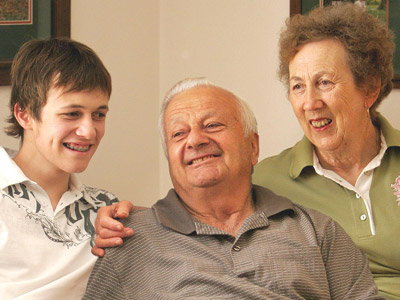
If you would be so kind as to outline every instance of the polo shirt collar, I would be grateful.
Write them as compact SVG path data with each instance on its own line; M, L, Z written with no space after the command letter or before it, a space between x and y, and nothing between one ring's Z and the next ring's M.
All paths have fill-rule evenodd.
M0 189L3 189L11 185L27 181L30 181L18 166L9 155L6 150L2 147L0 147L0 163L1 167L0 178Z
M377 120L386 142L388 148L393 147L400 147L400 131L393 128L390 124L387 119L382 116L383 115L378 114Z
M21 183L28 182L34 182L28 178L14 161L3 147L0 147L0 163L1 167L0 178L0 189L2 190L6 187ZM79 180L75 174L71 174L70 179L70 189L63 195L67 200L65 206L81 198L84 190L84 186ZM86 197L87 202L91 204L94 208L96 205L95 200L90 197Z
M301 173L303 169L309 166L313 167L313 146L306 136L303 136L302 140L301 140L293 147L294 153L294 159L291 160L289 168L289 175L293 178L297 178Z
M171 189L165 198L158 201L153 207L154 210L159 222L163 225L171 229L187 235L197 231L191 215L183 205L179 197L174 189ZM268 217L287 211L295 211L292 202L286 198L277 195L265 188L253 184L252 191L252 195L255 202L256 211L263 212Z

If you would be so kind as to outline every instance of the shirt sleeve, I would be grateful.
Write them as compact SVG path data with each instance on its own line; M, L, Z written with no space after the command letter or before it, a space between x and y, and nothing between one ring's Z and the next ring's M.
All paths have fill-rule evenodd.
M324 227L321 239L321 253L325 264L327 277L330 289L331 299L385 299L378 295L378 291L369 268L367 257L355 246L351 239L337 223L330 219Z
M98 259L90 276L84 297L81 299L92 300L106 299L121 300L125 300L124 292L122 287L120 283L119 277L107 255L103 257Z

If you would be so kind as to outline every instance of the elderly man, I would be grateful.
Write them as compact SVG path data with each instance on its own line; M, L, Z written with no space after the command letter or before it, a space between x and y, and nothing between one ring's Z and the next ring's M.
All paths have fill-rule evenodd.
M233 94L202 79L189 79L178 83L168 93L163 103L160 121L160 130L169 165L170 174L174 188L150 209L135 211L123 224L134 229L135 235L127 239L121 247L108 249L106 255L98 260L91 275L84 299L251 299L380 299L369 269L367 260L335 222L320 213L298 206L266 189L251 184L251 172L258 159L259 145L255 118L248 106Z

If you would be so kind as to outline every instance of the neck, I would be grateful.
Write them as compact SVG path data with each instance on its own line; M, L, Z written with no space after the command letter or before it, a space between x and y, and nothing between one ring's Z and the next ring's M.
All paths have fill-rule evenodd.
M316 153L322 167L334 171L343 178L354 186L358 178L362 171L375 156L379 153L381 145L380 136L380 131L370 123L366 130L358 135L358 139L349 141L343 144L340 148L333 151L321 151L316 148Z
M245 219L254 212L253 203L251 195L251 184L249 183L246 188L236 189L231 187L222 189L219 187L201 188L192 190L190 193L177 190L177 192L180 196L186 209L196 218L202 222L220 229L234 236L236 236Z
M70 174L60 171L52 170L48 170L39 165L35 163L35 159L30 153L26 151L26 147L21 147L21 149L18 153L14 158L14 160L26 176L31 180L37 183L47 194L52 205L54 211L57 206L61 197L69 187Z

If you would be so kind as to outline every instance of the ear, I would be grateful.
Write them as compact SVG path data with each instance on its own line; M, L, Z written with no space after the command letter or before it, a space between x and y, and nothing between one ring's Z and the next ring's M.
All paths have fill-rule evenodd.
M26 130L28 129L32 129L32 118L28 111L25 109L21 109L20 105L18 103L14 105L14 109L13 111L14 115L20 126Z
M379 95L381 87L381 79L379 78L371 77L367 79L367 82L365 88L365 93L364 104L365 108L369 109L375 102L377 99Z
M252 133L250 137L251 141L252 153L252 166L256 165L258 161L259 151L259 135L256 133Z

